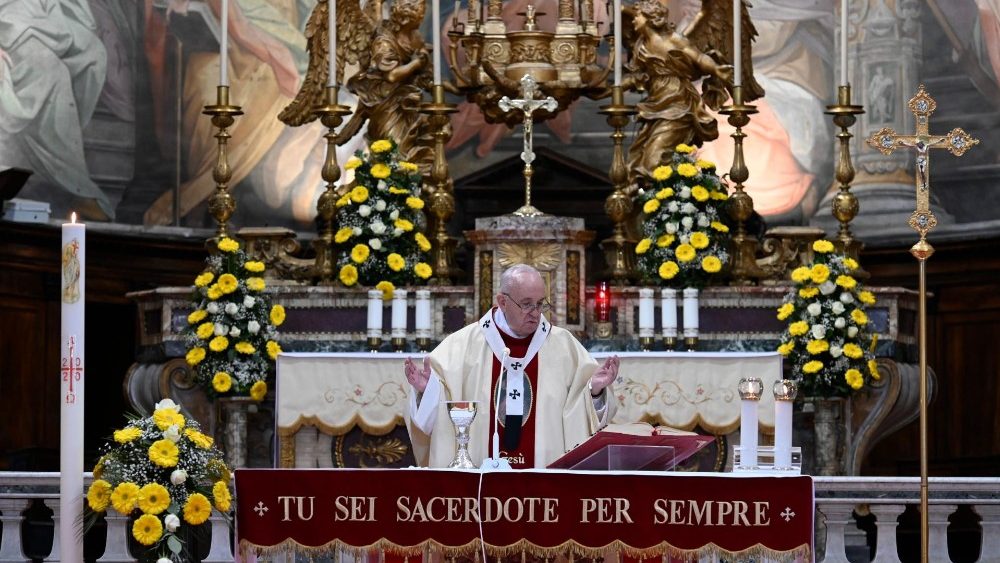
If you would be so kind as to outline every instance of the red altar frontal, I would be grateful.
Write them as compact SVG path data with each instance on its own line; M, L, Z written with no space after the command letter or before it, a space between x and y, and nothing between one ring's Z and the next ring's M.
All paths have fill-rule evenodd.
M482 554L493 557L525 554L542 557L601 557L617 551L631 558L723 556L753 556L786 561L812 560L814 500L813 482L809 476L786 477L700 474L578 472L546 471L486 472L428 469L241 469L236 471L237 538L244 555L282 551L319 552L347 549L355 552L381 550L406 556L421 555L427 548L449 557Z

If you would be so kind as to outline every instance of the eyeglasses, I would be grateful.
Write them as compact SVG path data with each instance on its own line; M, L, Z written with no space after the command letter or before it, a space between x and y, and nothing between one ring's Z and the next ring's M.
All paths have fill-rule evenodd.
M511 295L507 293L502 293L511 300L509 301L522 311L529 314L535 312L547 313L552 309L552 305L548 302L544 300L533 304L523 304L517 303Z

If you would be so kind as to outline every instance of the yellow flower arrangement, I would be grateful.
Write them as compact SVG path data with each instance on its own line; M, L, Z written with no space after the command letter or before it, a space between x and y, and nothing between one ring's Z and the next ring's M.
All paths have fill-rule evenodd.
M354 184L349 192L350 196L343 206L338 208L334 220L338 230L334 238L336 246L336 271L339 282L346 287L374 287L378 282L385 281L396 287L422 283L434 274L428 265L431 243L421 231L426 227L424 212L427 202L420 197L423 182L418 165L401 160L397 145L391 138L374 141L367 151L356 152L357 164L354 169Z
M875 303L875 296L862 288L854 273L859 267L857 261L836 253L832 241L820 240L813 243L814 259L812 264L801 266L792 271L791 276L794 286L785 297L784 302L777 312L777 318L788 323L777 351L788 359L792 379L796 380L802 396L821 397L847 396L865 387L867 383L880 377L874 357L874 339L869 332L869 318L864 308Z
M283 324L286 318L286 312L284 307L280 304L276 304L272 306L269 315L270 320L276 327Z
M214 506L227 517L232 505L232 494L229 483L229 470L209 438L200 432L196 421L186 419L178 406L168 398L156 404L152 416L133 418L115 434L130 436L127 441L113 440L101 447L104 453L95 469L101 475L87 489L87 513L84 520L85 530L97 523L101 514L111 509L127 517L136 519L130 529L133 539L144 548L141 560L171 559L175 561L194 560L186 545L180 538L184 526L201 524L207 520ZM167 429L160 428L163 421L174 421Z
M250 393L251 398L258 401L262 401L265 397L268 389L267 384L263 381L257 381L252 387Z
M682 144L675 147L670 162L655 168L643 189L636 195L636 205L644 214L641 230L642 237L635 249L640 274L645 281L675 287L701 287L718 278L729 262L729 228L724 222L728 216L716 194L725 195L726 187L715 172L715 166L708 162L696 159L694 147Z
M228 237L224 237L218 244L218 249L223 252L227 253L231 253L236 252L239 248L239 244L234 240Z

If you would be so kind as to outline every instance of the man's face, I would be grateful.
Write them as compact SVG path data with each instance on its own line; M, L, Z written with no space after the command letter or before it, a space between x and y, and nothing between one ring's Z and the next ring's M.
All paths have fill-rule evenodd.
M497 302L515 336L526 337L534 333L538 326L542 312L539 306L545 302L545 285L540 275L525 274L516 277L509 291L497 295Z

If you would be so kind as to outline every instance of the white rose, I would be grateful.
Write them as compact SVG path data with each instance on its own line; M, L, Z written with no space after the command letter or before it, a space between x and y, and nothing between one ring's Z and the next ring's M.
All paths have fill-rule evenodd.
M389 215L390 219L394 221L399 218L399 211L397 210L393 210Z
M836 286L832 281L827 281L819 286L820 293L823 295L829 295L836 291Z
M684 199L689 199L691 196L691 188L687 186L685 186L679 191L679 196Z
M690 239L690 233L687 233L679 235L678 240L680 244L685 244L689 243Z
M689 216L686 216L681 219L681 223L684 228L690 230L692 227L694 222L693 218Z
M353 236L360 236L362 233L362 229L359 227L354 227L352 231Z
M176 425L172 425L162 433L164 439L176 444L180 439L180 428Z
M840 301L845 304L850 304L854 302L854 298L852 294L848 292L842 292L840 296Z
M370 246L372 250L380 250L382 246L381 240L376 238L374 238L369 240L369 246Z
M228 315L233 316L237 314L239 310L238 306L234 303L230 302L225 305L225 311Z
M843 313L845 309L844 304L839 301L834 301L831 306L832 313L839 315Z
M367 205L361 205L358 209L358 214L362 217L368 217L371 213L371 207Z
M848 337L853 338L857 335L859 329L855 326L849 326L847 330Z
M811 326L811 331L813 338L817 340L825 338L826 334L826 327L821 324L816 324Z
M171 513L167 515L164 519L164 524L167 531L172 532L176 531L180 525L180 519L175 515ZM168 558L167 561L171 561ZM161 563L161 561L156 562Z
M386 190L388 186L384 180L378 180L376 187L380 190Z
M674 222L668 222L665 227L667 232L667 233L672 234L676 233L678 228L678 224Z
M830 355L834 358L839 358L843 353L842 347L835 345L831 345L829 349Z
M217 336L223 336L228 334L228 327L220 323L216 323L214 327L214 334Z
M374 234L379 235L384 234L386 230L386 226L381 221L377 221L372 223L370 228Z
M394 237L398 237L402 235L404 233L403 229L399 228L395 228L393 231L393 235Z
M708 227L711 222L708 216L703 213L699 213L697 219L699 227Z
M207 305L206 309L208 313L213 314L217 314L219 311L219 307L217 302L212 302Z
M178 486L183 484L187 478L187 474L185 470L181 469L178 469L173 471L170 475L170 479L171 483Z
M231 327L229 332L229 336L235 337L239 337L241 333L241 331L238 327L234 326L232 327Z
M838 329L843 329L846 325L846 321L843 317L839 317L834 321L834 326Z
M684 203L681 207L681 211L686 214L694 214L697 210L696 206L691 203Z
M812 316L818 316L822 310L822 306L818 303L812 303L807 306L808 313Z
M172 401L172 400L168 398L160 401L155 404L154 410L169 409L179 412L180 408L177 404Z
M257 334L261 328L260 323L254 320L249 321L247 326L248 330L251 334Z
M251 308L255 306L256 300L253 296L248 295L244 297L243 305L248 308Z
M679 204L675 201L671 201L667 206L667 210L671 213L676 213L679 209Z
M376 201L375 205L375 209L380 212L385 210L386 206L386 202L380 199Z

